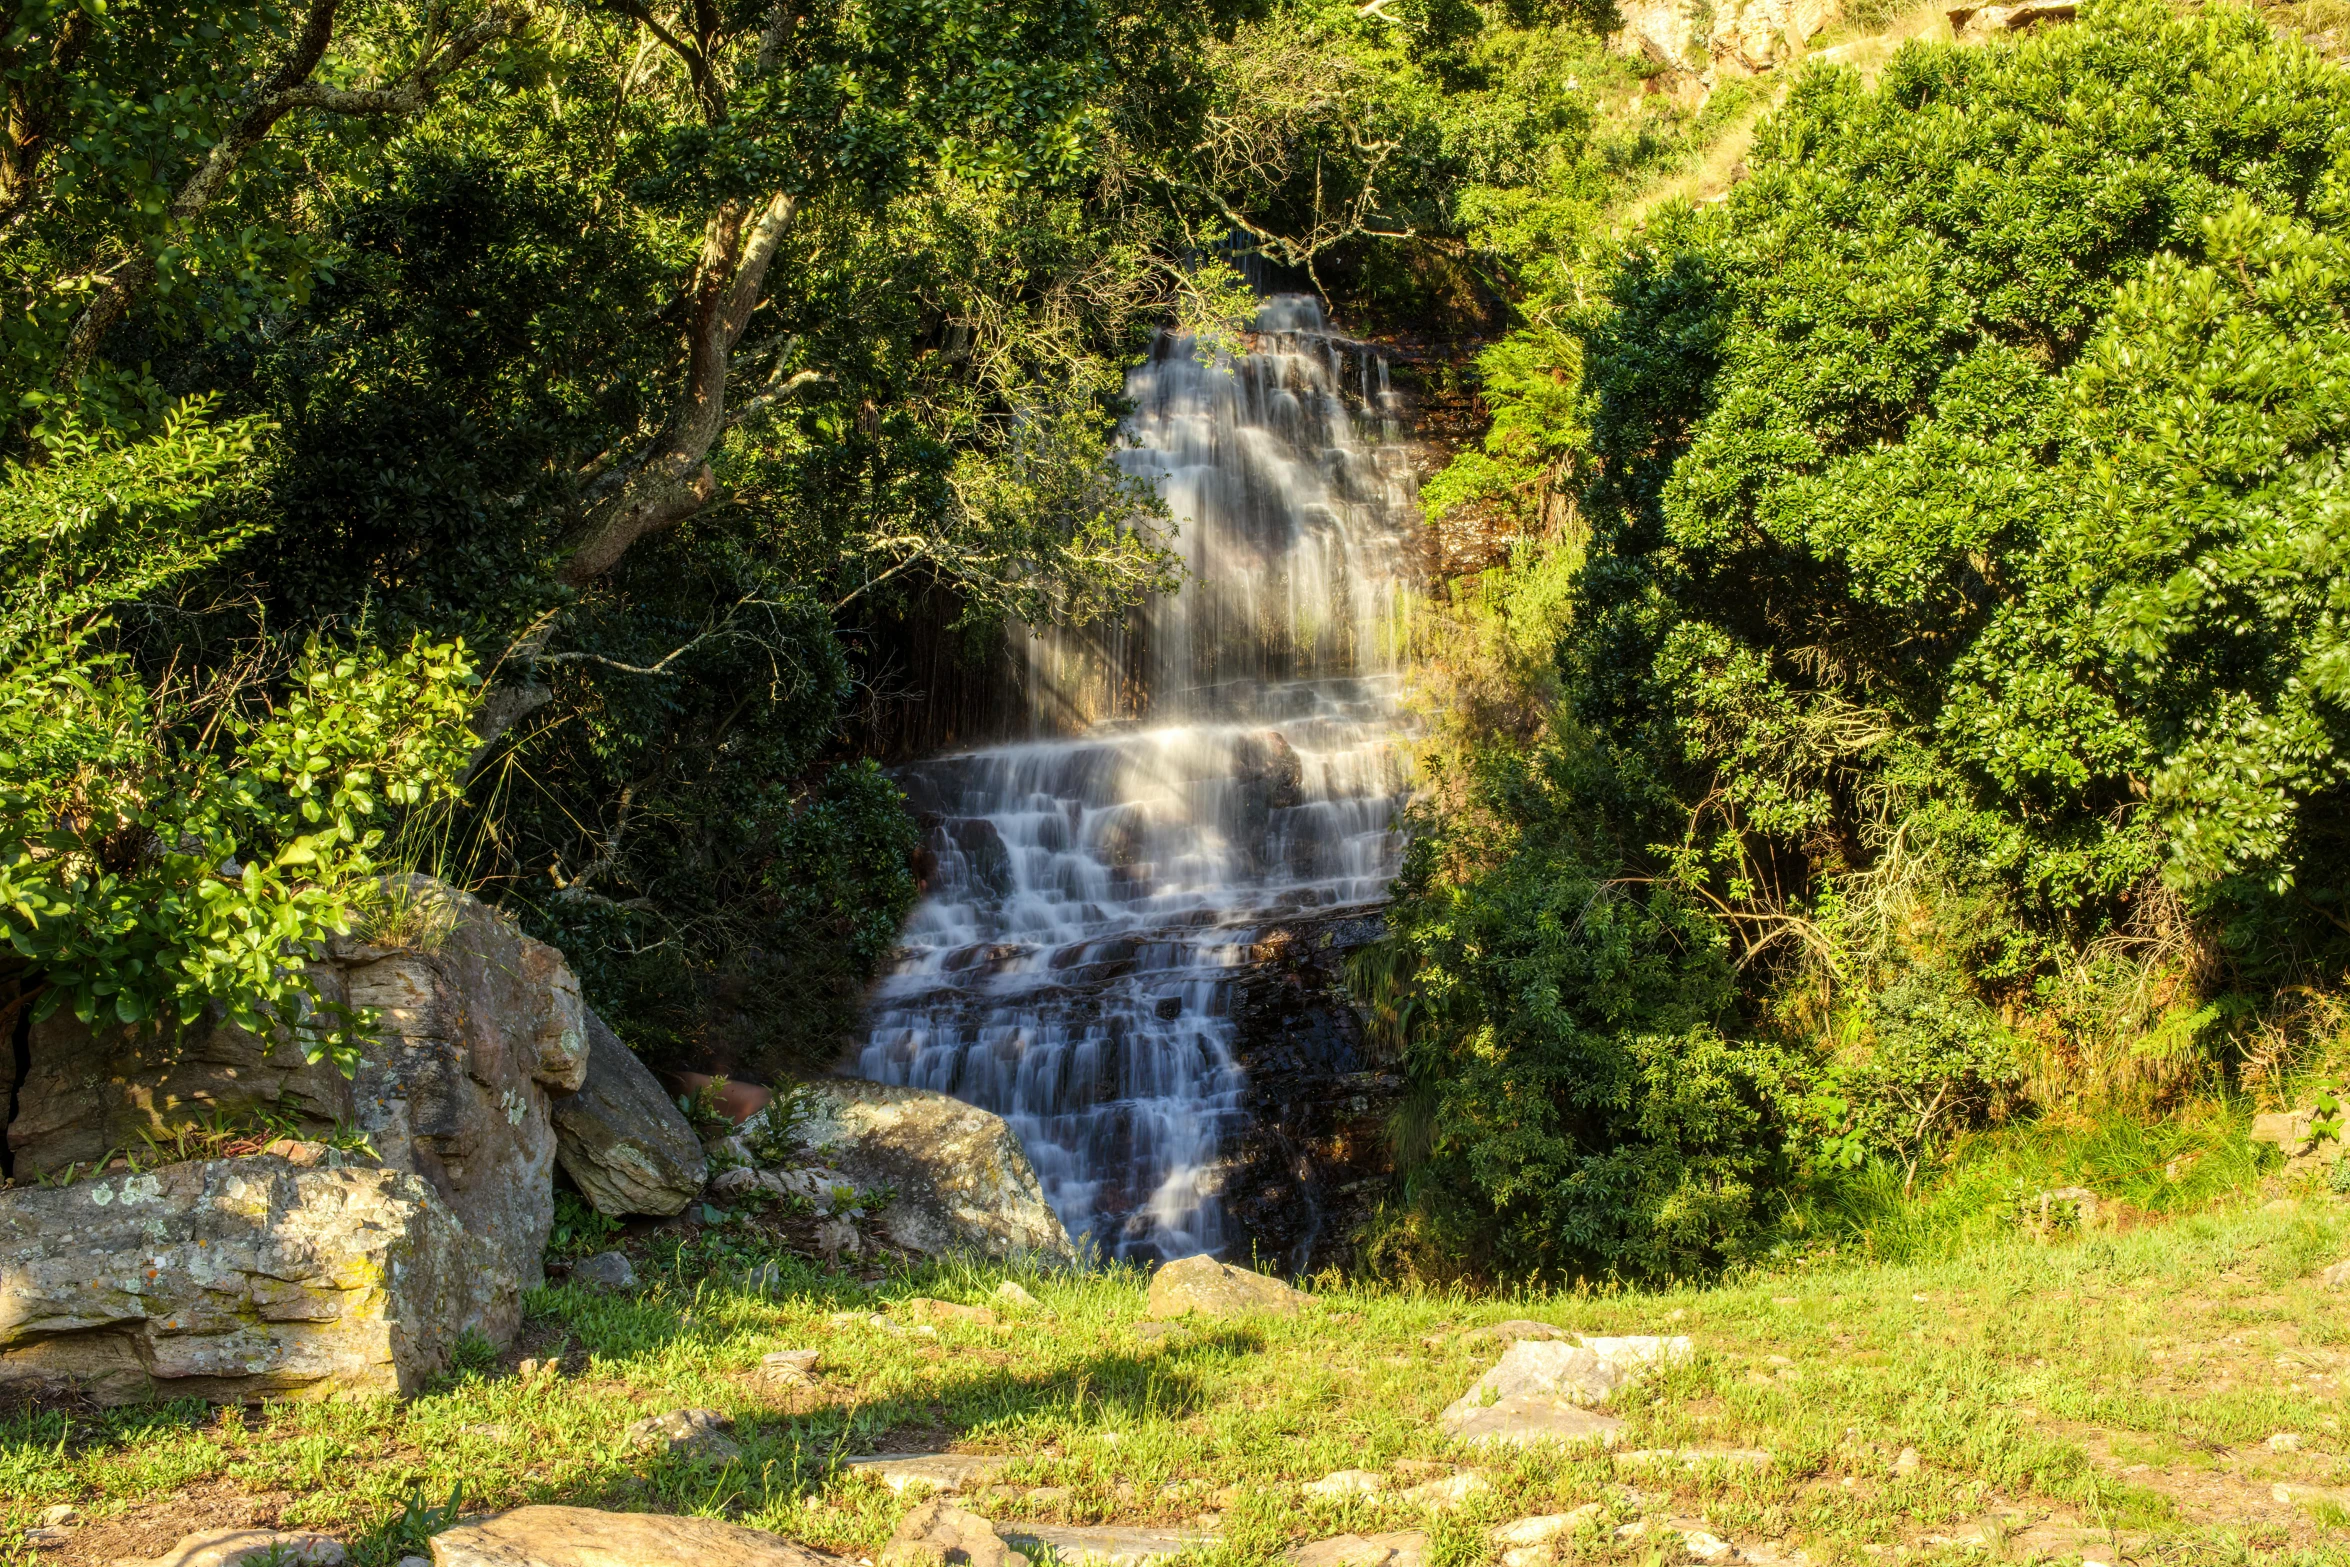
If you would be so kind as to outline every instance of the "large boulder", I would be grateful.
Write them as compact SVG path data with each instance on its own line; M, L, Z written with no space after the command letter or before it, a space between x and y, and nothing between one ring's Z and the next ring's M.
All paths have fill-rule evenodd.
M310 1064L290 1034L261 1039L219 1017L161 1034L110 1027L94 1031L60 1012L29 1030L29 1069L5 1138L16 1179L70 1177L120 1151L144 1163L178 1148L175 1134L193 1126L231 1124L266 1110L322 1137L331 1125L363 1134L367 1151L351 1158L420 1180L464 1229L479 1305L467 1325L499 1343L512 1336L525 1290L536 1286L552 1218L553 1096L579 1091L589 1070L586 1016L577 981L555 949L522 935L507 917L468 895L422 876L387 878L356 935L340 939L310 971L327 1003L375 1010L379 1023L348 1082L328 1064Z
M931 1256L962 1252L997 1258L1039 1257L1057 1261L1074 1261L1074 1250L1016 1137L1001 1117L934 1091L847 1079L823 1079L797 1096L804 1115L792 1126L792 1138L812 1158L846 1175L864 1192L887 1188L895 1195L877 1218L891 1242L906 1250Z
M258 1156L172 1165L156 1171L0 1191L0 1388L21 1394L75 1394L102 1402L191 1397L238 1402L265 1396L409 1394L447 1364L449 1348L463 1332L492 1333L506 1320L510 1287L485 1267L485 1248L420 1176L384 1168L299 1168L282 1157Z
M410 945L340 942L334 955L351 1005L378 1009L376 1044L364 1053L352 1085L359 1123L387 1167L417 1173L446 1201L483 1249L503 1302L489 1332L498 1342L510 1337L519 1317L521 1293L541 1282L541 1259L552 1222L552 1181L556 1147L551 1098L581 1089L589 1067L586 1014L576 979L555 949L520 934L509 918L467 894L418 876L400 890L424 911L410 922L419 933Z
M1220 1318L1266 1313L1295 1315L1309 1298L1282 1281L1202 1255L1168 1262L1153 1275L1146 1298L1145 1316L1156 1321L1191 1314Z
M30 1026L27 1070L4 1134L18 1179L91 1172L113 1153L147 1153L151 1141L168 1141L172 1130L197 1120L268 1107L317 1128L357 1121L351 1086L329 1061L308 1062L298 1042L286 1032L264 1040L237 1026L219 1012L190 1028L168 1031L110 1026L95 1032L62 1010ZM330 1003L345 1000L341 970L329 962L309 966L310 977Z
M600 1019L589 1013L585 1019L589 1051L585 1081L576 1093L555 1100L552 1111L558 1159L564 1171L596 1210L607 1215L670 1215L681 1211L701 1189L707 1177L707 1156L694 1131L651 1072Z

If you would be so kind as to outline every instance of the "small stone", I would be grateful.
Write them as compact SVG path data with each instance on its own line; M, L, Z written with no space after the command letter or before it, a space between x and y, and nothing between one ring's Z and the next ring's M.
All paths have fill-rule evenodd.
M885 1484L893 1493L901 1493L918 1485L943 1494L971 1490L992 1480L1007 1464L1003 1457L949 1453L896 1453L849 1460L845 1467L855 1473L869 1475Z
M572 1272L573 1282L608 1290L622 1290L634 1288L638 1281L631 1262L625 1254L618 1251L605 1251L590 1257L575 1266Z
M1413 1531L1364 1536L1350 1534L1314 1542L1291 1551L1288 1559L1297 1567L1426 1567L1430 1554L1430 1537L1424 1532Z
M395 1567L435 1567L430 1558L410 1555L401 1557Z
M1904 1447L1894 1462L1892 1467L1895 1477L1906 1478L1916 1474L1922 1464L1922 1457L1914 1447Z
M1729 1542L1704 1530L1685 1528L1682 1532L1682 1548L1694 1559L1701 1562L1733 1561L1738 1553Z
M2304 1442L2298 1433L2280 1432L2271 1435L2266 1441L2266 1447L2272 1451L2283 1453L2299 1452Z
M1038 1507L1056 1507L1067 1502L1073 1494L1072 1488L1057 1486L1043 1486L1029 1489L1024 1494L1024 1499L1028 1504Z
M923 1297L912 1297L901 1303L900 1310L912 1317L937 1323L955 1323L990 1329L998 1324L998 1319L991 1309L969 1306Z
M2341 1288L2350 1284L2350 1258L2327 1267L2320 1275L2321 1284L2329 1288Z
M769 1379L789 1386L808 1385L811 1381L821 1353L814 1349L797 1349L769 1353L761 1356L761 1369Z
M75 1522L78 1517L78 1509L71 1504L57 1504L46 1509L41 1516L42 1527L57 1528L66 1526Z
M630 1449L656 1451L701 1462L726 1462L740 1457L740 1448L722 1433L729 1419L718 1411L703 1409L683 1409L633 1422L624 1433L624 1441Z
M264 1154L281 1158L299 1167L305 1168L315 1166L324 1160L328 1150L324 1144L298 1139L278 1139L262 1149Z
M1015 1281L1003 1280L993 1293L993 1298L1008 1308L1023 1310L1038 1308L1041 1304L1038 1298Z
M1310 1298L1281 1281L1201 1255L1164 1264L1152 1277L1147 1296L1145 1316L1158 1320L1190 1314L1222 1318L1265 1312L1294 1316Z
M1374 1472L1356 1469L1334 1472L1316 1481L1305 1483L1301 1488L1306 1495L1322 1498L1336 1498L1354 1495L1372 1495L1385 1489L1385 1478Z
M1542 1341L1570 1340L1576 1336L1568 1330L1530 1319L1514 1319L1471 1330L1461 1336L1461 1343L1468 1347L1507 1346L1523 1340Z
M188 1534L159 1556L143 1562L126 1562L121 1567L242 1567L249 1562L268 1559L277 1567L339 1567L346 1559L343 1545L329 1537L306 1531L284 1532L255 1528L226 1528Z
M1027 1567L1028 1558L1010 1549L987 1520L938 1498L925 1502L909 1512L875 1562L878 1567Z
M815 1242L819 1252L828 1258L858 1255L862 1249L862 1241L854 1225L846 1219L830 1219L818 1224L815 1234Z
M1442 1510L1457 1506L1472 1496L1490 1489L1490 1484L1481 1473L1471 1470L1448 1476L1431 1479L1412 1486L1399 1493L1397 1499L1408 1504Z

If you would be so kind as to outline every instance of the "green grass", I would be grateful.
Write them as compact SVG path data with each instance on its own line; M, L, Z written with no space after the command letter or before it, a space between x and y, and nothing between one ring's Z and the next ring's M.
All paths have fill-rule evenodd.
M1138 1337L1143 1285L1135 1274L1019 1275L1044 1306L992 1329L940 1324L933 1339L830 1318L917 1294L984 1303L1001 1273L937 1268L869 1287L786 1258L782 1288L769 1297L704 1278L694 1258L632 1299L558 1287L531 1297L527 1353L563 1353L565 1373L524 1382L503 1364L464 1373L414 1401L24 1413L0 1424L0 1539L66 1500L97 1521L212 1486L275 1499L278 1522L335 1531L369 1567L413 1547L394 1523L463 1485L467 1509L542 1500L729 1516L853 1556L872 1556L912 1500L840 1471L840 1458L881 1449L946 1445L1013 1456L1005 1487L974 1504L998 1519L1174 1524L1218 1511L1222 1530L1200 1567L1270 1562L1296 1543L1345 1531L1430 1527L1438 1567L1491 1562L1493 1525L1600 1500L1615 1523L1665 1515L1737 1540L1803 1548L1813 1562L1986 1559L1986 1550L1929 1538L1986 1533L2009 1560L2350 1563L2339 1506L2268 1503L2270 1484L2350 1485L2340 1373L2350 1374L2350 1313L2313 1275L2350 1251L2350 1218L2334 1203L2308 1198L2288 1212L2250 1205L2045 1247L2012 1240L1940 1262L1842 1262L1716 1289L1500 1297L1327 1289L1300 1319L1202 1325L1159 1343ZM1769 1469L1635 1467L1605 1453L1472 1454L1447 1445L1433 1419L1494 1357L1459 1343L1468 1326L1529 1314L1580 1330L1688 1332L1699 1354L1631 1401L1627 1448L1765 1448ZM1327 1472L1417 1461L1481 1468L1494 1487L1454 1513L1429 1516L1377 1500L1315 1501L1297 1488ZM630 1420L686 1405L729 1412L744 1459L718 1471L626 1454L620 1435ZM788 1346L822 1350L821 1387L793 1393L756 1377L759 1355ZM1672 1561L1649 1539L1583 1538L1579 1560ZM2204 1493L2230 1483L2256 1506L2236 1517ZM2303 1434L2302 1452L2273 1454L2260 1444L2278 1430ZM1904 1446L1924 1459L1913 1477L1892 1473ZM1049 1485L1069 1495L1037 1504L1022 1493Z

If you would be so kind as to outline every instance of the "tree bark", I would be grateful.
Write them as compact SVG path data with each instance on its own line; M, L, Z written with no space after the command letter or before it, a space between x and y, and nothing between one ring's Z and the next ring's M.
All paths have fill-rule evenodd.
M566 585L580 588L609 570L637 540L683 520L709 502L717 487L706 458L726 423L725 394L732 355L758 303L767 273L796 209L797 198L779 192L749 216L732 205L714 216L708 225L690 313L687 374L679 400L648 452L614 477L606 493L592 496L589 517L557 574Z

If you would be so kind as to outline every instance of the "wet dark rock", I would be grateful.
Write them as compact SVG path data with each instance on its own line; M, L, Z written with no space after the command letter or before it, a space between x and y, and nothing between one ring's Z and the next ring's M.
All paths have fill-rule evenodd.
M984 818L959 818L948 822L941 831L945 841L961 858L973 893L1001 899L1013 889L1013 869L1009 852L996 826ZM942 864L946 856L942 847Z
M1247 1234L1228 1254L1278 1259L1285 1270L1301 1274L1350 1261L1354 1234L1368 1218L1392 1171L1385 1124L1400 1096L1401 1078L1379 1069L1369 1056L1363 1024L1346 990L1344 960L1384 933L1380 915L1356 913L1301 919L1262 934L1250 955L1254 965L1233 979L1230 1004L1237 1031L1233 1052L1248 1076L1245 1110L1222 1149L1220 1178L1227 1212Z

